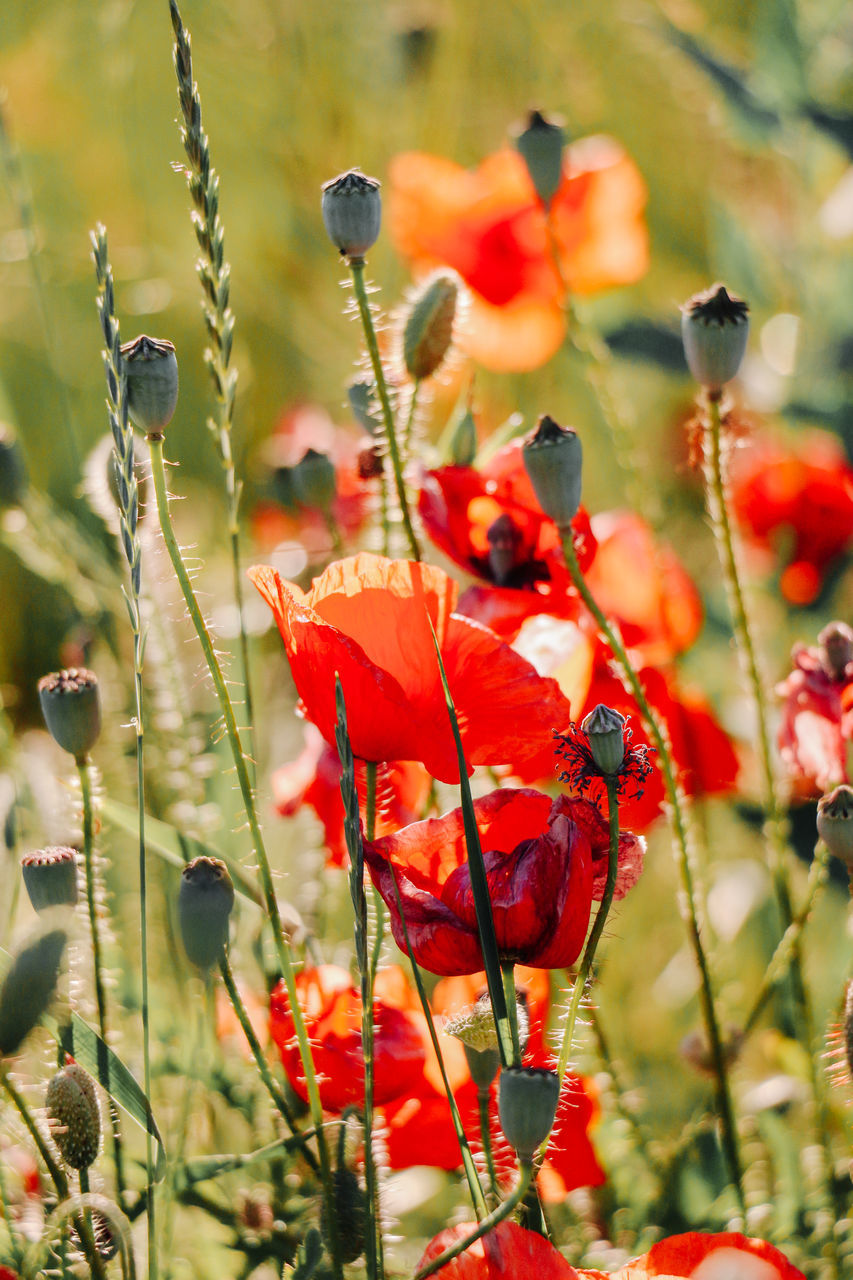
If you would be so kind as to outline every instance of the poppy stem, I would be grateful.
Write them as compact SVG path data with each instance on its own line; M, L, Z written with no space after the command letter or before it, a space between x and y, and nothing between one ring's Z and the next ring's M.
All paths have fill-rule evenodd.
M618 870L619 833L618 778L613 774L604 776L608 799L609 845L607 876L603 895L587 941L580 966L576 977L567 1013L558 1064L558 1072L561 1086L568 1067L569 1058L572 1048L577 1015L586 985L589 979L595 954L613 898Z
M745 1222L746 1213L739 1145L726 1063L709 966L701 933L685 795L677 777L665 731L651 707L622 642L594 598L582 574L575 550L571 527L560 529L564 557L576 590L595 620L600 633L610 647L621 669L624 680L635 698L645 726L656 749L670 809L682 890L678 900L700 977L700 1001L717 1087L717 1098L721 1121L723 1146L741 1214Z
M76 760L81 790L83 818L83 847L86 885L87 905L92 943L93 972L99 1031L104 1044L109 1042L106 992L103 977L103 966L101 940L96 901L96 890L97 886L94 847L94 818L92 796L92 784L89 761L85 756ZM120 1119L116 1103L110 1097L109 1104L117 1198L119 1205L123 1205L125 1185L123 1166L123 1150Z
M404 428L402 442L404 453L408 456L411 446L420 390L422 385L422 379L417 379L413 382L406 421Z
M521 1173L518 1184L509 1197L490 1214L467 1236L459 1240L415 1273L413 1280L425 1280L459 1255L509 1217L524 1198L531 1183L533 1175L533 1165L531 1161L524 1161L521 1166Z
M522 1057L519 1034L517 993L514 972L514 962L504 962L501 966L504 992L512 1041L512 1057L511 1066L520 1066Z
M383 1270L381 1230L376 1164L373 1147L375 1064L374 987L382 939L382 922L378 920L373 952L369 959L367 949L368 916L364 886L364 861L360 833L355 833L359 847L356 858L351 857L351 892L357 917L356 928L357 959L360 972L362 1011L362 1049L364 1064L364 1152L365 1182L368 1210L368 1228L365 1253L367 1280L379 1280ZM369 840L374 838L377 782L377 762L369 761L366 766L366 784L365 824ZM350 744L348 737L349 759L344 764L342 786L347 785L357 807L358 802ZM338 731L347 735L345 706L339 713ZM336 695L343 704L343 692L338 677Z
M323 1110L311 1048L296 986L294 966L284 935L269 862L259 821L252 784L236 721L233 705L221 667L199 606L172 526L165 472L164 443L162 436L149 435L147 439L150 447L151 468L159 522L164 542L211 675L230 747L255 855L257 859L265 905L287 993L305 1079L312 1121L316 1129L321 1176L331 1219L335 1220L335 1202L330 1158L323 1125ZM339 1278L343 1274L338 1237L334 1227L331 1233L333 1273Z
M393 470L397 495L403 524L409 546L411 558L417 561L421 560L422 555L411 519L403 474L402 462L396 432L394 417L364 279L365 259L358 257L348 258L358 310L361 320L381 407L384 428Z
M491 1196L497 1199L499 1194L492 1147L489 1109L491 1092L490 1088L478 1088L478 1106L481 1142L489 1183L489 1189Z

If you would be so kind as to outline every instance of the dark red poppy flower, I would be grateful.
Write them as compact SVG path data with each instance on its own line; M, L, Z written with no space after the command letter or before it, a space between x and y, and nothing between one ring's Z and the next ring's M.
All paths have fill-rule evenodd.
M781 755L798 790L804 796L824 793L836 784L850 781L848 755L853 736L853 660L847 655L853 652L853 631L844 624L835 623L822 632L818 646L796 645L792 653L793 670L776 688L783 701L778 740ZM838 636L842 646L840 652L834 652L825 641L831 631Z
M439 1280L520 1280L534 1277L538 1280L577 1280L578 1273L548 1240L537 1233L527 1230L512 1222L504 1221L435 1273ZM418 1265L418 1270L438 1257L447 1249L476 1230L476 1223L464 1223L443 1230L429 1243Z
M364 1096L364 1065L361 1035L362 1011L360 996L347 971L333 965L304 970L296 978L300 1002L312 1047L323 1108L339 1113L350 1105L362 1105ZM374 1003L375 1102L379 1105L409 1093L422 1080L426 1057L421 1029L409 1013L377 997ZM299 1096L307 1100L307 1089L284 981L280 981L270 995L270 1032L291 1085Z
M803 1273L789 1262L782 1252L767 1242L732 1232L716 1233L689 1232L658 1241L645 1255L627 1264L611 1276L598 1271L579 1270L581 1280L642 1280L650 1280L654 1277L689 1280L805 1280Z
M462 350L490 369L525 370L538 367L555 353L564 337L563 287L550 257L545 218L526 167L518 153L505 148L488 158L472 173L446 159L422 153L399 154L390 164L389 223L394 243L419 277L439 266L450 266L464 279L470 294L470 314L455 339ZM607 138L588 138L567 148L564 177L552 201L552 215L562 272L571 291L588 294L641 278L648 266L648 238L642 215L646 197L645 185L633 163L617 143Z
M853 473L836 438L826 433L813 432L800 439L795 449L785 449L770 441L754 442L734 453L731 474L731 498L736 517L757 547L774 556L781 570L780 588L788 601L799 606L811 603L819 592L827 569L848 549L853 538Z
M274 612L304 711L330 744L335 743L335 672L339 673L346 701L349 732L355 757L368 761L417 760L442 782L458 782L457 753L445 704L433 639L434 628L457 712L468 765L529 764L547 750L552 728L569 722L569 706L555 682L538 676L533 667L487 629L454 613L457 584L437 567L363 554L331 564L307 593L284 581L271 566L255 566L248 574Z
M473 802L489 884L499 951L505 959L539 968L568 967L580 953L588 926L594 883L607 859L607 827L592 804L561 797L555 801L536 791L506 788L495 791ZM414 957L426 970L441 975L470 974L484 968L468 869L461 808L440 817L416 823L376 842L365 844L365 858L374 883L388 906L395 940L405 951L405 942L394 886L396 879ZM638 841L626 832L625 865L635 862Z
M293 816L304 804L313 809L323 826L328 866L348 866L348 855L344 832L344 811L340 788L341 768L337 751L325 743L317 728L308 723L304 749L296 759L274 771L270 780L277 812L284 817ZM428 796L431 780L422 766L414 762L395 762L378 766L376 792L376 836L386 835L416 820L420 814ZM363 762L355 761L356 785L364 812L367 788L366 768Z

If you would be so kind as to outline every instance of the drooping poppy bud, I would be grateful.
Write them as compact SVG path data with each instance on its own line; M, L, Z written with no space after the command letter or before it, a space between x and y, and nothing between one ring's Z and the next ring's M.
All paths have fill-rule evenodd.
M338 1240L343 1263L352 1263L360 1257L364 1249L366 1218L366 1196L354 1172L343 1164L335 1170L333 1175L334 1209ZM324 1198L321 1214L321 1232L328 1249L330 1239L328 1206Z
M0 424L0 510L20 505L26 493L28 486L27 472L20 447L11 429L4 424Z
M376 179L366 176L359 169L354 168L325 183L322 189L322 214L325 227L332 242L344 257L361 259L377 240L381 224L381 207L380 184Z
M38 683L39 700L47 728L58 745L79 761L84 760L98 739L101 726L100 696L97 676L91 671L81 668L71 668L46 675Z
M499 1087L499 1116L502 1130L522 1163L529 1163L553 1126L559 1097L560 1083L557 1073L543 1068L505 1067L501 1072Z
M220 961L227 946L229 921L234 899L234 888L228 869L222 861L205 856L199 856L183 868L178 903L178 913L183 944L188 958L192 964L205 972Z
M121 346L122 368L126 378L129 416L137 427L153 438L160 438L174 414L178 396L178 369L175 347L170 341L141 335Z
M840 860L853 874L853 788L845 784L841 784L818 801L817 818L817 830L831 854Z
M0 989L0 1055L11 1055L17 1052L27 1036L37 1024L52 1000L58 979L63 954L67 940L67 931L63 928L53 928L40 931L18 951Z
M626 721L622 714L603 704L598 704L582 721L581 728L587 734L593 758L597 766L607 775L617 774L624 760L625 748L624 728Z
M729 294L724 285L716 283L707 290L696 294L682 305L682 333L685 355L690 371L696 381L713 393L718 393L724 384L736 376L745 353L749 331L748 304L737 296Z
M515 135L515 145L525 163L537 194L545 207L549 206L561 183L563 168L563 153L566 141L566 135L560 123L554 118L549 119L537 110L532 110L526 122L526 127Z
M25 856L21 863L23 878L33 908L38 912L58 906L74 906L78 900L77 857L74 849L60 846L46 848Z
M291 471L291 478L296 498L305 506L323 511L328 511L335 497L336 489L335 465L327 455L310 448Z
M414 296L405 321L403 336L403 355L407 371L412 378L420 380L432 376L441 366L451 346L459 288L457 276L441 270L427 279Z
M93 1080L86 1071L75 1062L71 1062L54 1075L48 1086L45 1103L53 1139L66 1164L77 1170L87 1169L94 1161L98 1153L101 1130L100 1114Z
M525 467L540 506L561 530L567 530L580 505L582 482L582 446L578 434L570 428L563 428L545 414L540 419L534 432L525 439L522 452Z

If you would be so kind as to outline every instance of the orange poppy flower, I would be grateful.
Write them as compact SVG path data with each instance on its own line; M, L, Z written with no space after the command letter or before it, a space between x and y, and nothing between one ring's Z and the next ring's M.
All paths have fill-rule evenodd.
M512 1222L504 1221L435 1273L439 1280L527 1280L531 1277L541 1280L578 1280L578 1273L548 1240L537 1233L527 1230ZM442 1230L428 1245L418 1264L419 1269L439 1256L448 1248L474 1231L477 1224L468 1222Z
M581 1280L652 1280L655 1276L665 1280L805 1280L803 1273L789 1262L782 1252L767 1242L732 1232L716 1233L689 1232L658 1241L647 1254L627 1264L615 1273L608 1274L592 1270L581 1270L577 1273Z
M307 593L284 581L271 566L255 566L248 573L275 615L305 714L332 745L336 720L335 673L339 673L346 701L349 731L354 755L365 761L417 760L442 782L458 782L457 754L444 699L431 628L435 633L457 711L468 766L530 763L550 749L552 728L569 722L569 705L554 681L539 677L533 667L487 629L454 613L458 585L438 567L364 553L329 565Z
M388 223L396 247L419 277L441 265L455 269L468 286L471 307L457 338L459 347L482 365L498 371L532 370L547 361L561 345L565 331L561 283L550 256L545 216L522 158L515 150L504 149L485 159L473 173L444 158L422 153L403 153L392 160L389 171ZM584 138L566 150L563 180L552 202L552 217L562 272L571 290L585 295L640 279L648 267L648 238L643 216L647 189L636 167L618 143L607 137Z

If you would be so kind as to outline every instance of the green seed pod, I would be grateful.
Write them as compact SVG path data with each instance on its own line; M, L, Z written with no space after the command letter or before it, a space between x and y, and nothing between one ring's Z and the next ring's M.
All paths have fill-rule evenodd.
M488 1048L479 1050L463 1042L464 1052L472 1080L480 1091L488 1091L500 1067L500 1054L497 1048Z
M748 306L745 301L728 293L724 285L718 283L690 298L682 307L682 333L685 355L690 371L696 381L713 393L719 393L723 385L736 376L745 353L749 331Z
M19 445L12 430L5 424L0 423L0 510L20 506L28 487L28 479L26 467Z
M592 755L596 765L604 774L613 775L618 773L624 758L624 735L625 717L613 709L603 704L598 704L582 721L581 728L588 735Z
M38 683L39 700L47 728L58 745L79 761L83 761L98 739L101 727L100 697L97 676L91 671L80 668L73 668L45 675Z
M322 214L325 227L332 242L344 257L361 259L377 240L381 225L381 209L380 182L363 174L354 168L325 183L322 189Z
M499 1118L504 1134L523 1163L529 1162L550 1132L554 1122L560 1089L559 1078L556 1072L541 1068L506 1067L501 1070L499 1086Z
M478 448L478 441L476 421L470 409L467 408L454 429L450 444L450 460L453 465L469 467L474 465Z
M223 956L228 942L229 919L234 901L234 888L229 872L222 861L201 855L183 868L178 901L179 921L183 944L188 958L194 966L205 971L217 964Z
M547 208L559 188L563 171L563 155L566 139L564 130L556 119L548 119L535 109L530 113L525 128L516 134L515 144L525 163L538 196Z
M818 801L817 818L817 830L831 854L843 862L853 875L853 788L845 784L841 784Z
M153 438L160 438L174 414L178 396L178 365L174 346L170 341L141 335L121 346L122 370L126 377L129 416L137 427Z
M0 989L0 1055L14 1055L49 1007L57 985L62 958L68 935L64 928L43 929L18 951Z
M335 1169L333 1176L335 1222L343 1263L351 1263L360 1257L364 1249L366 1220L366 1198L355 1174L344 1165ZM321 1215L321 1231L326 1247L330 1249L329 1216L328 1205L324 1199Z
M538 501L544 512L563 530L567 530L579 508L582 485L582 446L578 434L570 428L563 428L546 415L539 419L536 430L525 440L522 451L524 464Z
M440 368L451 346L459 289L456 276L442 271L429 277L414 296L405 322L403 334L403 355L407 371L413 379L420 380L431 376Z
M311 448L307 450L301 459L291 470L291 477L294 493L298 501L307 507L328 512L336 494L336 478L334 465L328 456Z
M86 1169L93 1163L98 1153L101 1131L100 1114L93 1079L77 1063L71 1062L53 1076L48 1086L45 1103L53 1139L66 1164L77 1170Z
M69 847L49 847L25 856L21 862L24 883L32 905L37 912L59 906L75 906L78 899L77 857L75 850Z

